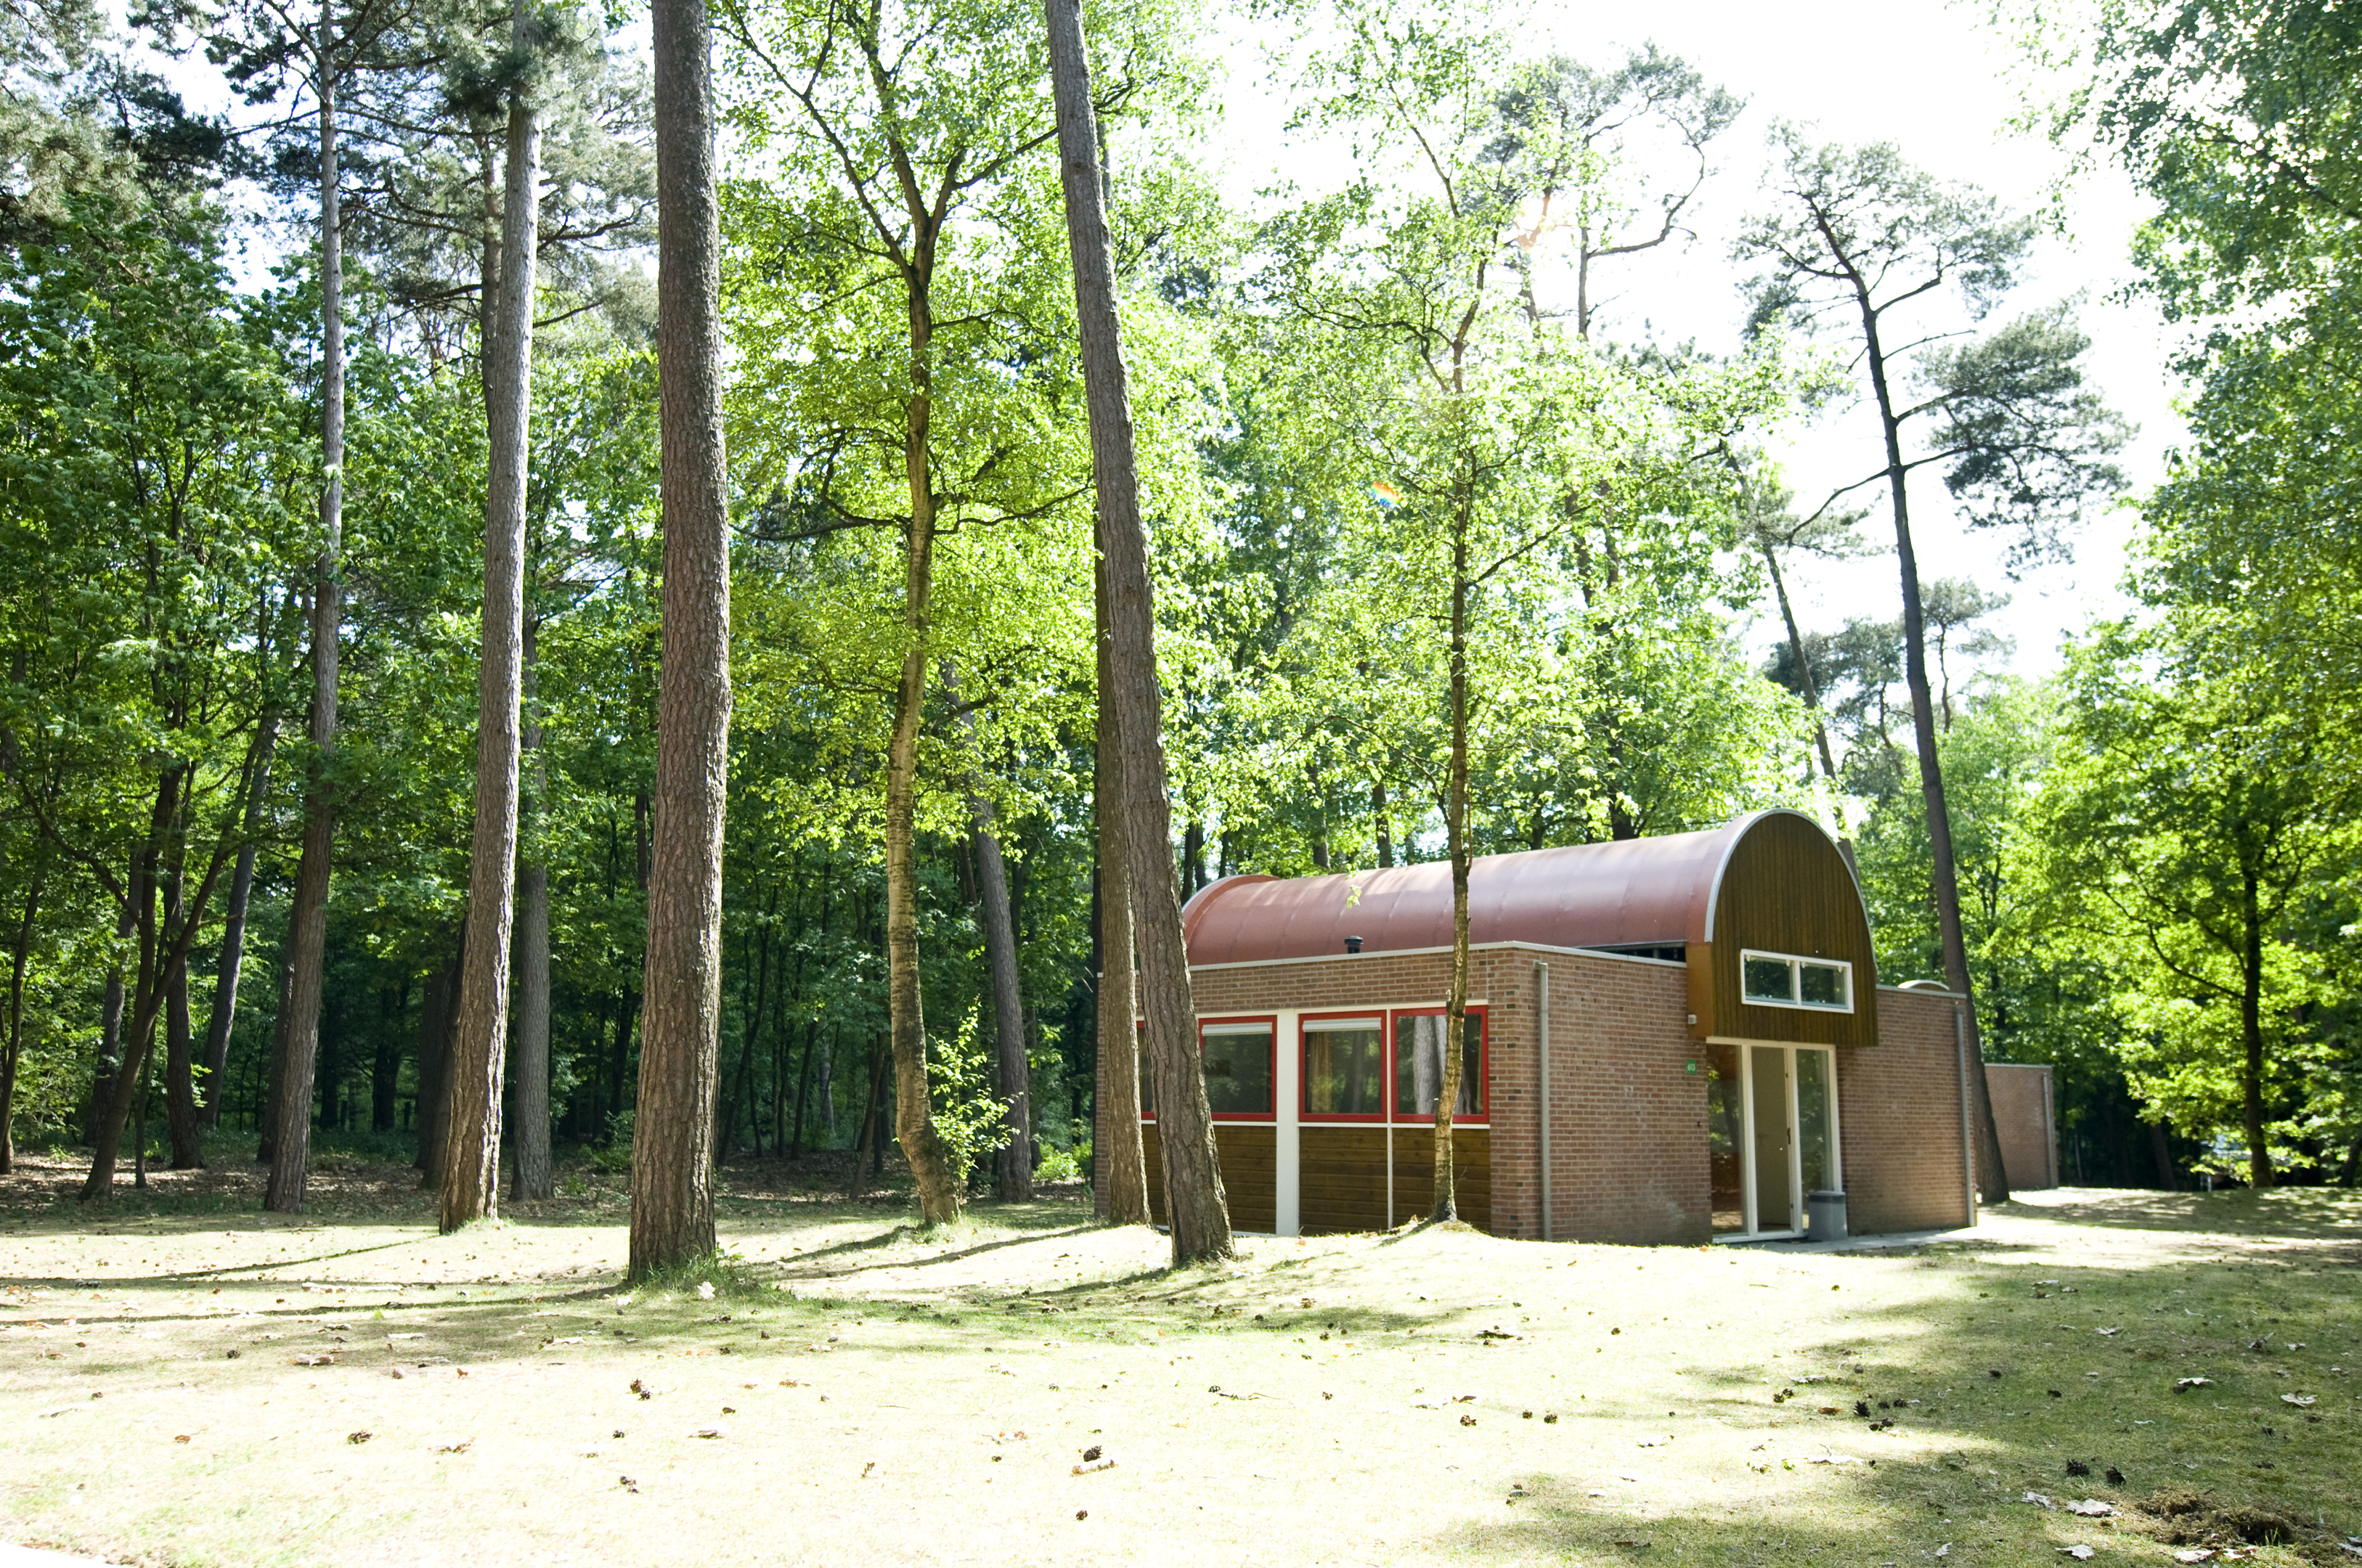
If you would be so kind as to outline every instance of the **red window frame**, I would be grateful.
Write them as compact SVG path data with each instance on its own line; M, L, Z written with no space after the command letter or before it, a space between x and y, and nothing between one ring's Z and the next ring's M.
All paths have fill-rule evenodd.
M1390 1054L1391 1029L1388 1010L1381 1007L1301 1013L1298 1018L1298 1121L1320 1124L1382 1124L1385 1120L1385 1110L1392 1090ZM1319 1113L1308 1110L1308 1077L1302 1067L1306 1036L1311 1025L1323 1021L1362 1021L1375 1020L1380 1032L1379 1090L1380 1110L1374 1113Z
M1396 1061L1396 1021L1405 1018L1448 1015L1448 1006L1431 1006L1388 1010L1385 1046L1385 1071L1388 1081L1385 1104L1394 1122L1431 1126L1432 1112L1403 1112L1395 1110L1394 1077ZM1454 1113L1453 1125L1489 1124L1490 1052L1489 1005L1471 1003L1465 1010L1466 1016L1476 1020L1479 1032L1478 1067L1479 1076L1478 1110L1468 1113Z
M1205 1032L1209 1025L1262 1024L1267 1027L1270 1044L1267 1064L1268 1081L1272 1089L1272 1108L1264 1112L1211 1112L1211 1119L1218 1122L1242 1123L1271 1123L1276 1121L1277 1077L1276 1068L1277 1044L1276 1013L1254 1015L1212 1015L1201 1017L1197 1021L1201 1055L1204 1052ZM1142 1123L1153 1123L1157 1113L1143 1106L1142 1117ZM1136 1029L1144 1036L1145 1020L1136 1022Z

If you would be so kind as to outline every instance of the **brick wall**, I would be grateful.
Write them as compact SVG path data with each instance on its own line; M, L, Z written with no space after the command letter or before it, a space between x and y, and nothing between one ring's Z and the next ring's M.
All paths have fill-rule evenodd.
M1839 1052L1838 1066L1841 1148L1850 1229L1863 1234L1956 1227L1970 1221L1965 1201L1959 1064L1953 999L1946 994L1886 989L1879 994L1881 1042L1877 1046Z
M1489 1007L1490 1229L1500 1235L1538 1239L1543 1234L1533 964L1548 963L1551 989L1553 1235L1561 1240L1697 1245L1710 1236L1705 1074L1686 1024L1687 977L1683 967L1505 945L1471 954L1470 998ZM1840 1130L1852 1227L1860 1233L1947 1227L1963 1222L1959 1082L1949 997L1885 990L1879 994L1881 1044L1838 1051ZM1418 1005L1440 1001L1449 992L1449 954L1361 955L1194 971L1192 989L1201 1017ZM1297 1048L1285 1029L1279 1049Z

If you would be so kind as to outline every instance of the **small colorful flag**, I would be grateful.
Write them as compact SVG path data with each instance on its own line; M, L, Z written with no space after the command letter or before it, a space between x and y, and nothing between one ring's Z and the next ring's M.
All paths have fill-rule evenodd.
M1373 482L1370 488L1374 498L1381 508L1389 508L1401 504L1401 492L1390 483L1381 480Z

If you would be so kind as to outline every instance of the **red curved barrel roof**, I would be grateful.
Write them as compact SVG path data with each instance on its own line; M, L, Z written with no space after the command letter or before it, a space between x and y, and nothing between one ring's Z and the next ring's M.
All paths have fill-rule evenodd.
M1714 896L1723 865L1749 829L1769 812L1755 812L1709 831L1477 857L1470 869L1471 944L1514 941L1564 947L1616 947L1709 941ZM1282 879L1250 875L1222 878L1199 890L1183 910L1188 961L1192 966L1342 955L1347 936L1361 936L1365 953L1448 947L1453 939L1450 863L1440 861L1358 873Z

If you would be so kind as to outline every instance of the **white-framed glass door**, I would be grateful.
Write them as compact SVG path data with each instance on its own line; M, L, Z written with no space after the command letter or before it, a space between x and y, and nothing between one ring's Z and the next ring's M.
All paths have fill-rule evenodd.
M1708 1046L1708 1123L1712 1231L1721 1239L1800 1235L1805 1228L1805 1199L1810 1191L1842 1187L1834 1050L1824 1046L1715 1042Z

